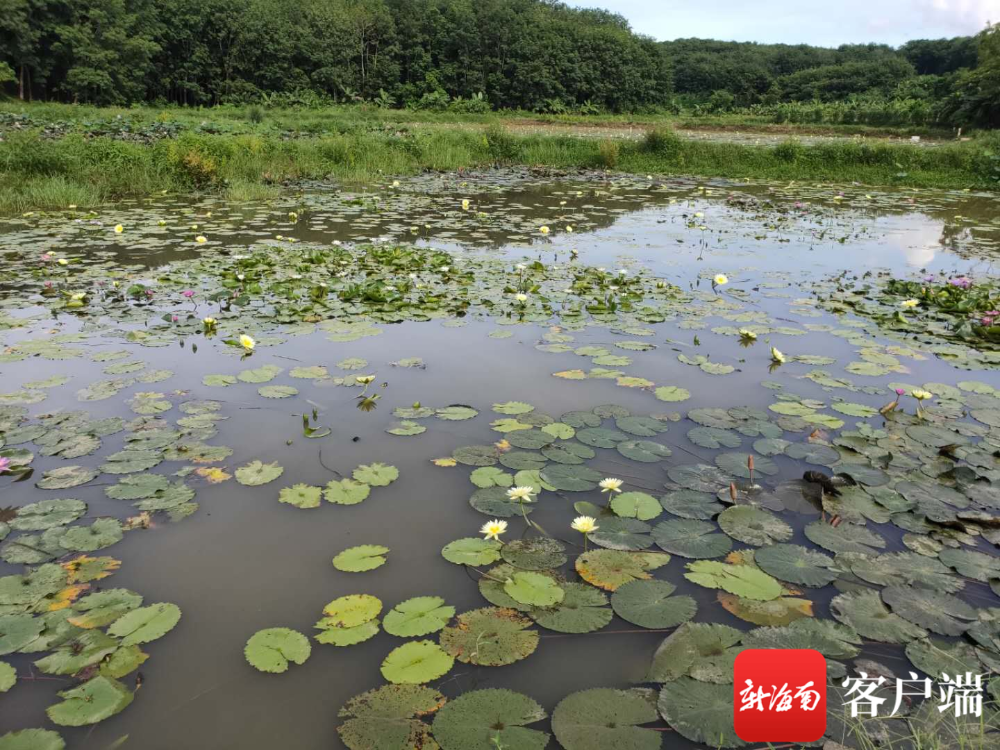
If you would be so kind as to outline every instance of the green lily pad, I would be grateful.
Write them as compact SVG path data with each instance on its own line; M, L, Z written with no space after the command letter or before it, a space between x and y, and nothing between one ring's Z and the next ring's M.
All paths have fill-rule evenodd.
M387 465L380 463L374 463L369 465L362 465L357 467L352 474L354 480L364 483L371 486L387 486L396 480L400 474L396 467Z
M520 539L504 544L500 551L501 555L505 561L517 568L530 571L545 570L561 567L567 560L564 543L548 537L533 537L525 539Z
M530 609L529 614L536 623L550 630L565 633L587 633L597 631L609 623L613 617L613 611L606 606L608 602L605 594L591 586L580 583L566 583L561 585L565 595L560 603L551 607Z
M59 543L65 550L87 552L102 549L119 542L123 537L123 530L120 522L113 518L99 518L88 526L77 526L66 529L59 539Z
M630 440L617 443L615 447L621 455L632 460L645 463L653 463L672 456L672 452L668 447L658 443L642 440Z
M707 520L716 516L724 510L725 506L717 500L714 494L692 490L679 490L660 497L660 504L668 512L676 516L691 519Z
M483 666L499 666L513 663L527 657L537 648L539 637L536 631L526 629L531 625L531 621L519 614L515 609L488 607L465 612L457 617L455 626L446 627L441 633L440 642L443 649L461 662Z
M718 516L718 524L724 532L736 540L756 546L770 545L788 540L793 534L792 528L785 522L767 511L757 507L743 505L729 507Z
M338 715L343 721L336 727L340 738L350 750L411 750L415 748L434 748L434 743L430 735L430 726L420 719L434 713L444 705L447 700L437 690L421 685L394 685L390 684L365 692L349 700L340 711Z
M700 560L687 564L688 571L684 578L707 588L722 589L738 596L750 599L765 601L776 598L782 594L782 588L778 581L763 571L748 565L734 565L708 560Z
M615 518L602 518L598 529L588 535L589 540L599 546L608 549L626 551L642 551L653 545L653 540L649 533L652 527L645 522L630 518ZM596 507L592 509L575 508L582 514L592 514L595 518L600 512L600 508Z
M53 490L73 488L91 481L99 475L99 471L81 466L63 466L43 473L43 478L36 483L37 488Z
M322 488L316 486L312 486L301 483L281 489L279 493L279 502L297 507L303 509L319 507L323 492Z
M333 564L336 569L346 572L362 572L375 569L386 563L385 555L390 551L388 547L377 545L358 545L344 550L333 558Z
M461 565L479 566L491 564L501 558L501 546L498 541L475 538L463 538L451 542L442 549L442 556L450 562Z
M670 682L689 674L708 682L723 683L732 682L732 663L739 651L736 645L742 636L741 631L726 625L688 622L681 625L661 643L654 654L649 671L644 681L655 682Z
M0 737L0 750L65 750L65 742L59 734L51 730L41 729L25 729L6 733Z
M454 658L443 650L438 644L426 640L405 643L391 651L382 663L380 670L385 679L395 684L422 684L439 678L448 672L454 664Z
M888 610L876 591L867 590L842 593L831 601L830 610L836 619L852 628L865 638L886 643L906 643L926 635L926 631Z
M365 594L354 594L340 597L332 601L323 608L324 627L336 627L351 628L369 622L378 616L382 608L382 602L376 597Z
M654 722L659 718L656 710L657 692L647 688L635 688L628 690L618 690L607 688L595 688L574 693L563 699L555 708L552 715L552 728L558 742L565 750L602 750L606 748L628 748L632 750L656 750L661 747L661 733L638 725Z
M284 468L275 462L265 464L259 460L255 460L245 466L237 468L235 472L235 476L238 482L247 486L259 486L275 480L282 475Z
M132 610L121 617L108 628L108 633L121 639L122 645L127 646L148 643L161 637L174 628L181 618L181 610L177 605L170 603L158 603Z
M649 571L669 563L670 556L662 553L628 552L606 549L587 551L577 557L575 564L576 571L586 582L605 590L614 591L624 584L637 580L646 580L651 578Z
M599 472L586 466L561 464L546 467L540 471L540 479L558 490L571 491L589 491L597 488L598 483L603 477Z
M308 639L299 632L286 628L279 627L259 630L248 640L244 650L245 657L252 666L261 671L271 673L282 673L288 670L289 663L301 665L307 660L311 653L311 645Z
M660 692L658 707L660 713L671 727L688 740L715 748L733 748L747 745L736 734L733 727L733 691L732 686L703 683L685 676L664 686Z
M495 487L509 487L513 482L513 476L510 474L498 468L491 466L477 468L472 473L469 478L475 486L482 488Z
M891 607L892 611L919 627L941 635L958 636L965 632L977 618L976 610L957 597L950 595L911 586L886 586L881 593L883 601Z
M715 462L718 467L732 475L744 478L750 478L750 472L748 466L748 454L744 453L733 452L720 454L715 457ZM759 475L774 475L778 473L778 468L774 461L765 456L755 456L754 461L754 474Z
M732 539L727 535L718 532L717 527L710 522L693 519L676 519L661 522L653 528L652 535L655 542L661 549L684 558L700 559L720 557L728 553L732 548Z
M540 705L527 696L504 689L491 688L468 692L447 703L438 712L433 723L433 735L443 750L495 750L499 747L521 750L543 750L549 742L549 734L525 726L546 719L545 712Z
M328 482L323 492L324 499L330 503L345 505L353 505L362 502L369 496L371 487L367 484L347 478L339 480L332 480Z
M697 604L691 596L671 596L676 589L675 585L667 581L653 580L638 580L623 585L616 590L611 599L611 605L617 615L627 621L644 628L671 628L691 620L697 612Z
M423 636L441 630L455 614L454 607L445 605L443 597L424 596L409 599L397 605L383 618L383 627L387 633L401 637Z
M756 551L754 557L756 563L761 569L780 580L795 584L811 587L822 587L837 579L837 573L832 569L834 561L826 555L799 545L785 544L776 544Z
M521 571L513 574L504 584L504 589L507 594L520 604L533 606L544 607L555 605L562 601L564 593L560 587L551 577L529 571Z
M886 541L876 533L864 527L848 523L843 523L835 527L822 521L816 521L804 527L804 532L807 538L815 544L829 551L836 553L842 553L877 554L880 549L885 549Z
M59 692L62 702L51 705L46 710L49 719L56 724L63 726L84 726L97 723L124 710L133 700L133 693L120 682L98 674L86 682L72 689Z
M11 529L21 531L40 531L69 524L83 516L86 512L87 506L84 502L74 499L49 499L23 506L17 510L17 515L9 523Z
M616 515L626 518L633 518L644 521L650 520L661 514L662 508L658 500L647 493L633 491L618 494L612 499L610 506Z
M980 662L973 647L965 642L950 642L940 639L929 638L918 640L910 640L905 649L906 655L916 667L936 680L940 679L943 674L955 675L968 673L979 674Z

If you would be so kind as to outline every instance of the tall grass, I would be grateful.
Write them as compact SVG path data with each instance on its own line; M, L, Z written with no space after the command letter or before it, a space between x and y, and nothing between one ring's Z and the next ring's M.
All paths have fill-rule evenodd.
M517 136L494 124L487 128L445 128L415 131L361 129L351 132L287 139L264 133L230 134L187 133L146 143L74 134L52 139L30 131L9 133L0 144L0 210L8 212L92 205L110 199L162 191L199 190L223 191L232 196L273 195L280 185L301 180L332 179L351 182L366 182L430 169L446 171L513 164L592 169L615 168L634 173L681 174L743 178L817 180L917 186L1000 188L1000 135L929 148L898 144L846 141L804 145L792 140L772 147L683 139L666 129L653 129L639 142L619 141L614 148L597 139L544 135Z

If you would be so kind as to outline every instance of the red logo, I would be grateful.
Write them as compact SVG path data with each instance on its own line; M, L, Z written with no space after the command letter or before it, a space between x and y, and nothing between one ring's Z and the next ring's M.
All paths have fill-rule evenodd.
M750 649L739 653L734 664L734 726L736 734L743 740L749 742L814 742L825 734L827 719L826 694L827 671L825 659L818 651L810 649Z

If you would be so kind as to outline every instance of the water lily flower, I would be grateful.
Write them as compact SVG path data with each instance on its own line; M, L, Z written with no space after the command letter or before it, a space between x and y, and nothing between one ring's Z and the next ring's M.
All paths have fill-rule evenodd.
M910 393L914 398L921 402L924 400L931 399L933 398L933 394L927 390L921 389L915 389Z
M968 288L972 285L972 281L967 277L957 277L949 280L949 284L956 287L964 289Z
M713 284L720 286L724 285L728 283L728 277L724 274L720 273L715 275L713 279Z
M188 289L182 292L182 296L189 299L193 297L195 293L193 290Z
M0 474L10 471L11 463L9 459L5 457L0 457Z
M393 189L394 188L398 188L400 185L400 181L398 180L394 180L392 184Z
M253 351L255 347L256 341L250 336L245 334L241 334L239 338L239 342L241 346L245 349L249 351Z
M114 227L114 231L116 234L120 234L124 232L124 227L122 224L118 224Z
M85 299L86 295L86 292L80 292L76 293L73 293L70 298L71 300L78 301Z
M544 235L547 235L550 231L549 227L545 225L541 226L539 231Z
M297 222L297 221L299 217L297 213L298 212L293 211L288 213L288 219L292 222Z
M745 329L741 328L738 333L741 338L749 341L753 341L757 339L757 334L753 331L749 329Z
M195 239L196 242L200 244L200 243L204 243L208 242L206 237L202 235L198 235Z
M524 263L520 263L516 265L516 270L521 271L525 271L527 267Z
M450 266L443 266L439 269L441 273L446 274L450 271Z
M485 535L486 540L494 539L500 542L500 535L506 532L508 525L506 521L495 519L483 524L479 532Z
M213 317L208 317L203 318L202 322L206 330L211 330L215 328L217 324L217 320Z
M515 298L519 303L523 304L527 301L528 297L527 294L521 293L517 293L519 294L516 294Z
M776 348L772 346L770 350L772 361L780 364L786 362L786 357L781 351Z
M603 492L608 492L609 496L613 493L620 493L623 485L623 481L617 478L609 477L599 481L599 486Z
M917 307L919 304L919 300L915 299L908 299L901 302L900 306L904 308L911 309Z
M69 264L68 260L64 258L60 258L57 262L60 266L65 266Z
M905 395L905 390L901 388L897 388L896 387L895 392L897 396L901 396Z
M471 203L469 199L463 199L461 204L463 210L469 210Z
M356 378L357 382L367 386L376 380L374 375L366 375L364 376L359 376Z
M507 495L508 499L516 501L520 503L525 502L533 502L534 498L532 497L535 491L534 486L516 486L507 490Z
M162 219L157 222L158 226L162 226L161 227L166 225L166 221Z
M600 528L596 523L596 519L589 516L580 516L575 518L571 524L571 528L576 531L580 532L584 534L588 534Z
M571 233L574 231L572 225L566 225L565 230L566 232Z

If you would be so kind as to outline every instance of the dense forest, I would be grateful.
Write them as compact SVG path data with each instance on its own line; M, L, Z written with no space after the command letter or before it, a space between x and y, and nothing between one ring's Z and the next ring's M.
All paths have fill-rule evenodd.
M874 102L917 119L945 124L1000 126L1000 34L994 26L975 37L912 41L897 49L883 45L845 45L836 49L687 39L661 43L633 32L623 17L603 10L571 8L553 0L115 0L0 0L0 88L12 97L119 105L141 103L200 105L260 103L299 104L366 100L385 107L401 106L471 112L505 109L580 113L658 111L720 112L809 102L814 104Z

